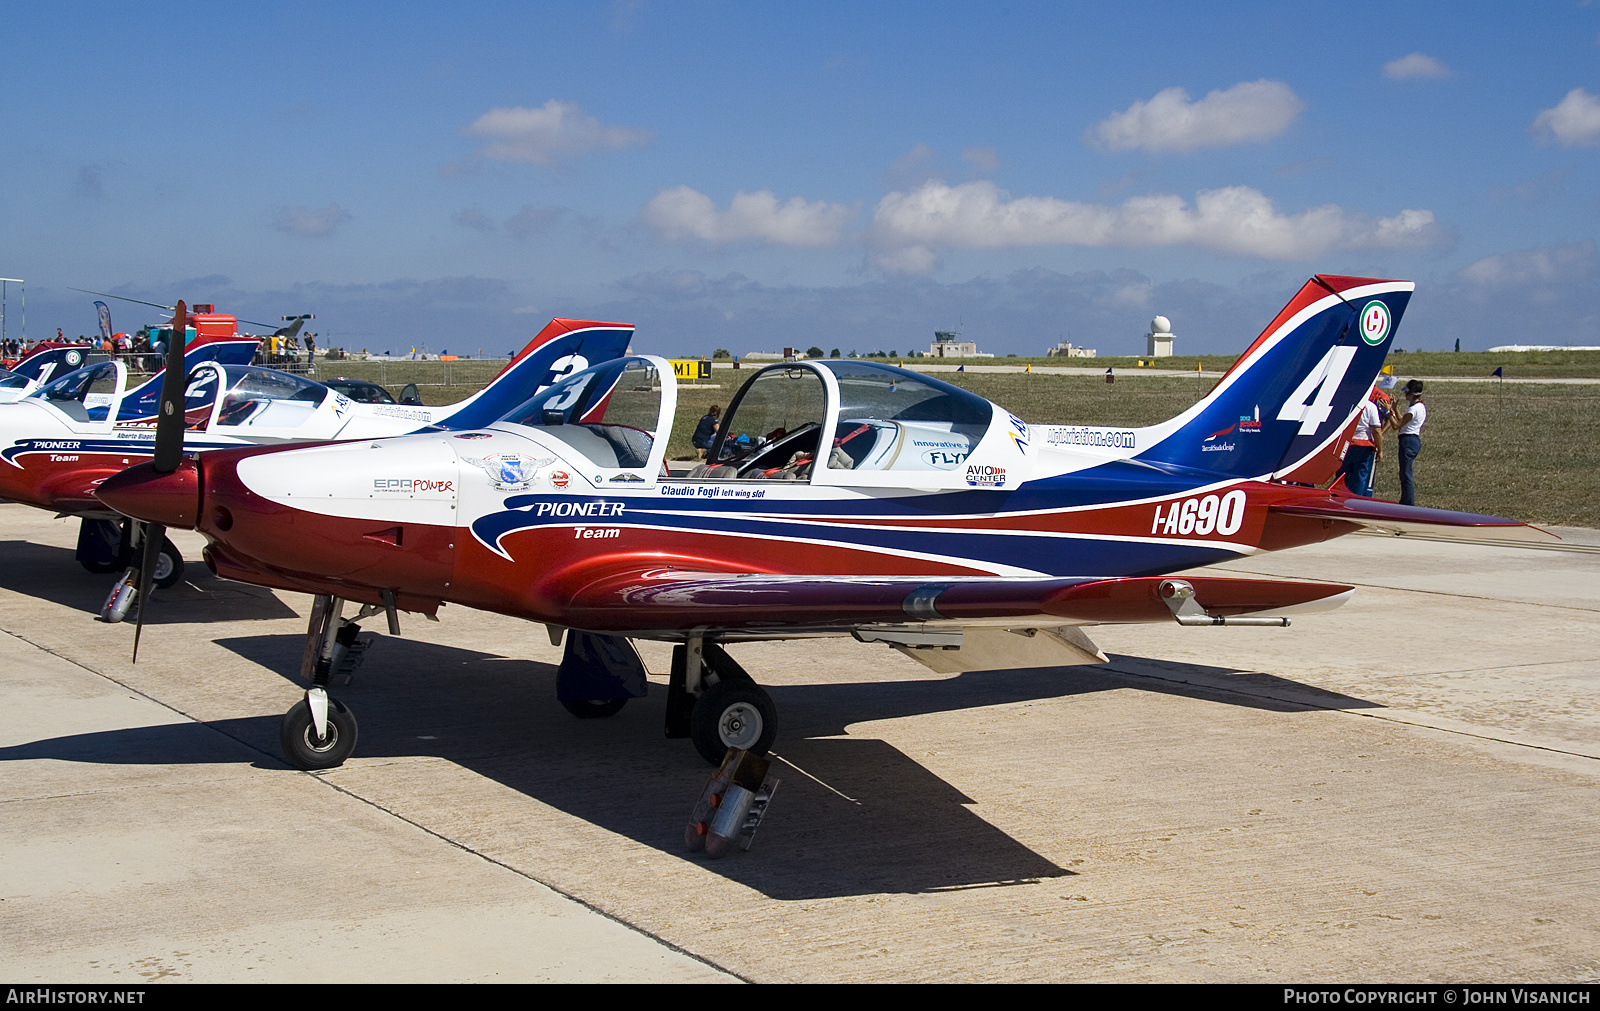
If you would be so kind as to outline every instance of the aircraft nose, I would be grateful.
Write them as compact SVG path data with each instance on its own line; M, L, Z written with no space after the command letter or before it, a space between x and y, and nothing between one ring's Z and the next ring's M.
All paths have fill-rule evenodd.
M149 461L128 468L106 479L95 492L96 498L118 512L136 519L181 528L194 528L200 507L201 493L200 477L194 460L185 458L174 472L158 473Z

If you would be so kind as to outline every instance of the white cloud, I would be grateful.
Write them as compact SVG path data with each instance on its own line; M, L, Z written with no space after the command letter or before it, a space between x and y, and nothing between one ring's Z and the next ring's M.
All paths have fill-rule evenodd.
M662 241L694 239L717 244L754 240L781 246L804 247L828 246L837 243L856 212L853 207L793 197L781 204L771 191L737 192L726 210L718 209L711 198L685 185L659 191L640 213L642 222L653 229Z
M1415 52L1384 64L1383 73L1385 77L1396 80L1421 78L1426 79L1446 78L1452 75L1451 69L1439 60L1419 52Z
M1125 111L1114 115L1087 132L1084 139L1093 146L1109 151L1144 150L1188 152L1202 147L1219 147L1269 139L1285 132L1305 105L1285 83L1264 80L1243 82L1225 90L1214 90L1198 101L1192 101L1184 89L1176 87L1163 90L1147 101L1136 102Z
M540 108L506 107L491 109L461 131L467 136L492 138L476 152L480 157L491 160L517 162L541 166L559 165L595 151L616 150L649 143L653 136L650 132L626 127L606 126L571 103L551 99Z
M1585 280L1593 276L1600 264L1597 260L1595 241L1589 240L1579 243L1560 243L1553 246L1493 255L1479 260L1461 269L1457 274L1458 279L1472 284L1496 287L1553 284Z
M1534 133L1554 137L1563 147L1584 146L1595 146L1600 143L1600 97L1590 94L1582 88L1575 88L1555 107L1540 112L1531 127Z
M1278 211L1270 199L1254 188L1239 186L1198 192L1192 207L1175 194L1134 197L1118 205L1087 204L1046 197L1011 198L989 181L977 181L954 186L935 181L910 192L890 192L873 211L874 238L881 249L998 248L1041 245L1122 246L1189 246L1277 260L1304 260L1334 249L1408 248L1432 244L1444 237L1430 210L1406 210L1386 219L1348 213L1336 205L1323 205L1289 216Z
M351 218L351 212L331 202L327 207L317 209L301 206L278 208L274 214L273 224L276 229L287 234L305 237L324 237L333 233L338 227Z

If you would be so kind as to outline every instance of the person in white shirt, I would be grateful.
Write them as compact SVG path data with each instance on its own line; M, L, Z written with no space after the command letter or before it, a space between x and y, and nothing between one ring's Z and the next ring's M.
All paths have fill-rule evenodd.
M1372 498L1375 459L1382 459L1382 437L1383 421L1375 399L1379 393L1375 391L1372 398L1364 402L1341 469L1347 487L1354 495Z
M1427 411L1422 399L1423 383L1416 378L1405 383L1404 391L1408 404L1404 411L1395 411L1395 422L1399 432L1399 477L1401 488L1400 505L1415 505L1415 491L1413 473L1413 462L1422 449L1420 431L1426 420Z

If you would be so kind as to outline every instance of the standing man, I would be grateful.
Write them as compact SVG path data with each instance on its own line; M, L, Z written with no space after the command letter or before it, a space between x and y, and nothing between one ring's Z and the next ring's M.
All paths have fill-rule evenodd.
M1403 411L1396 410L1396 424L1399 431L1399 477L1401 489L1400 505L1415 505L1415 492L1413 475L1413 462L1422 449L1420 431L1427 417L1426 407L1422 400L1424 386L1421 380L1413 379L1405 383L1404 392L1408 405Z
M308 364L314 362L315 348L315 334L309 332L306 336L306 347L308 355Z
M1375 461L1382 459L1382 438L1383 422L1376 404L1376 390L1372 397L1364 402L1341 469L1347 487L1354 495L1372 498Z

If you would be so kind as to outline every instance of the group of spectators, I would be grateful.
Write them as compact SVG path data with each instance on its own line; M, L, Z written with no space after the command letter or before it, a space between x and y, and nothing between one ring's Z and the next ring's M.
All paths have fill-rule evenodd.
M303 348L299 337L290 335L274 335L261 337L255 363L271 366L296 363L303 361L310 365L314 360L316 348L314 334L306 334Z

